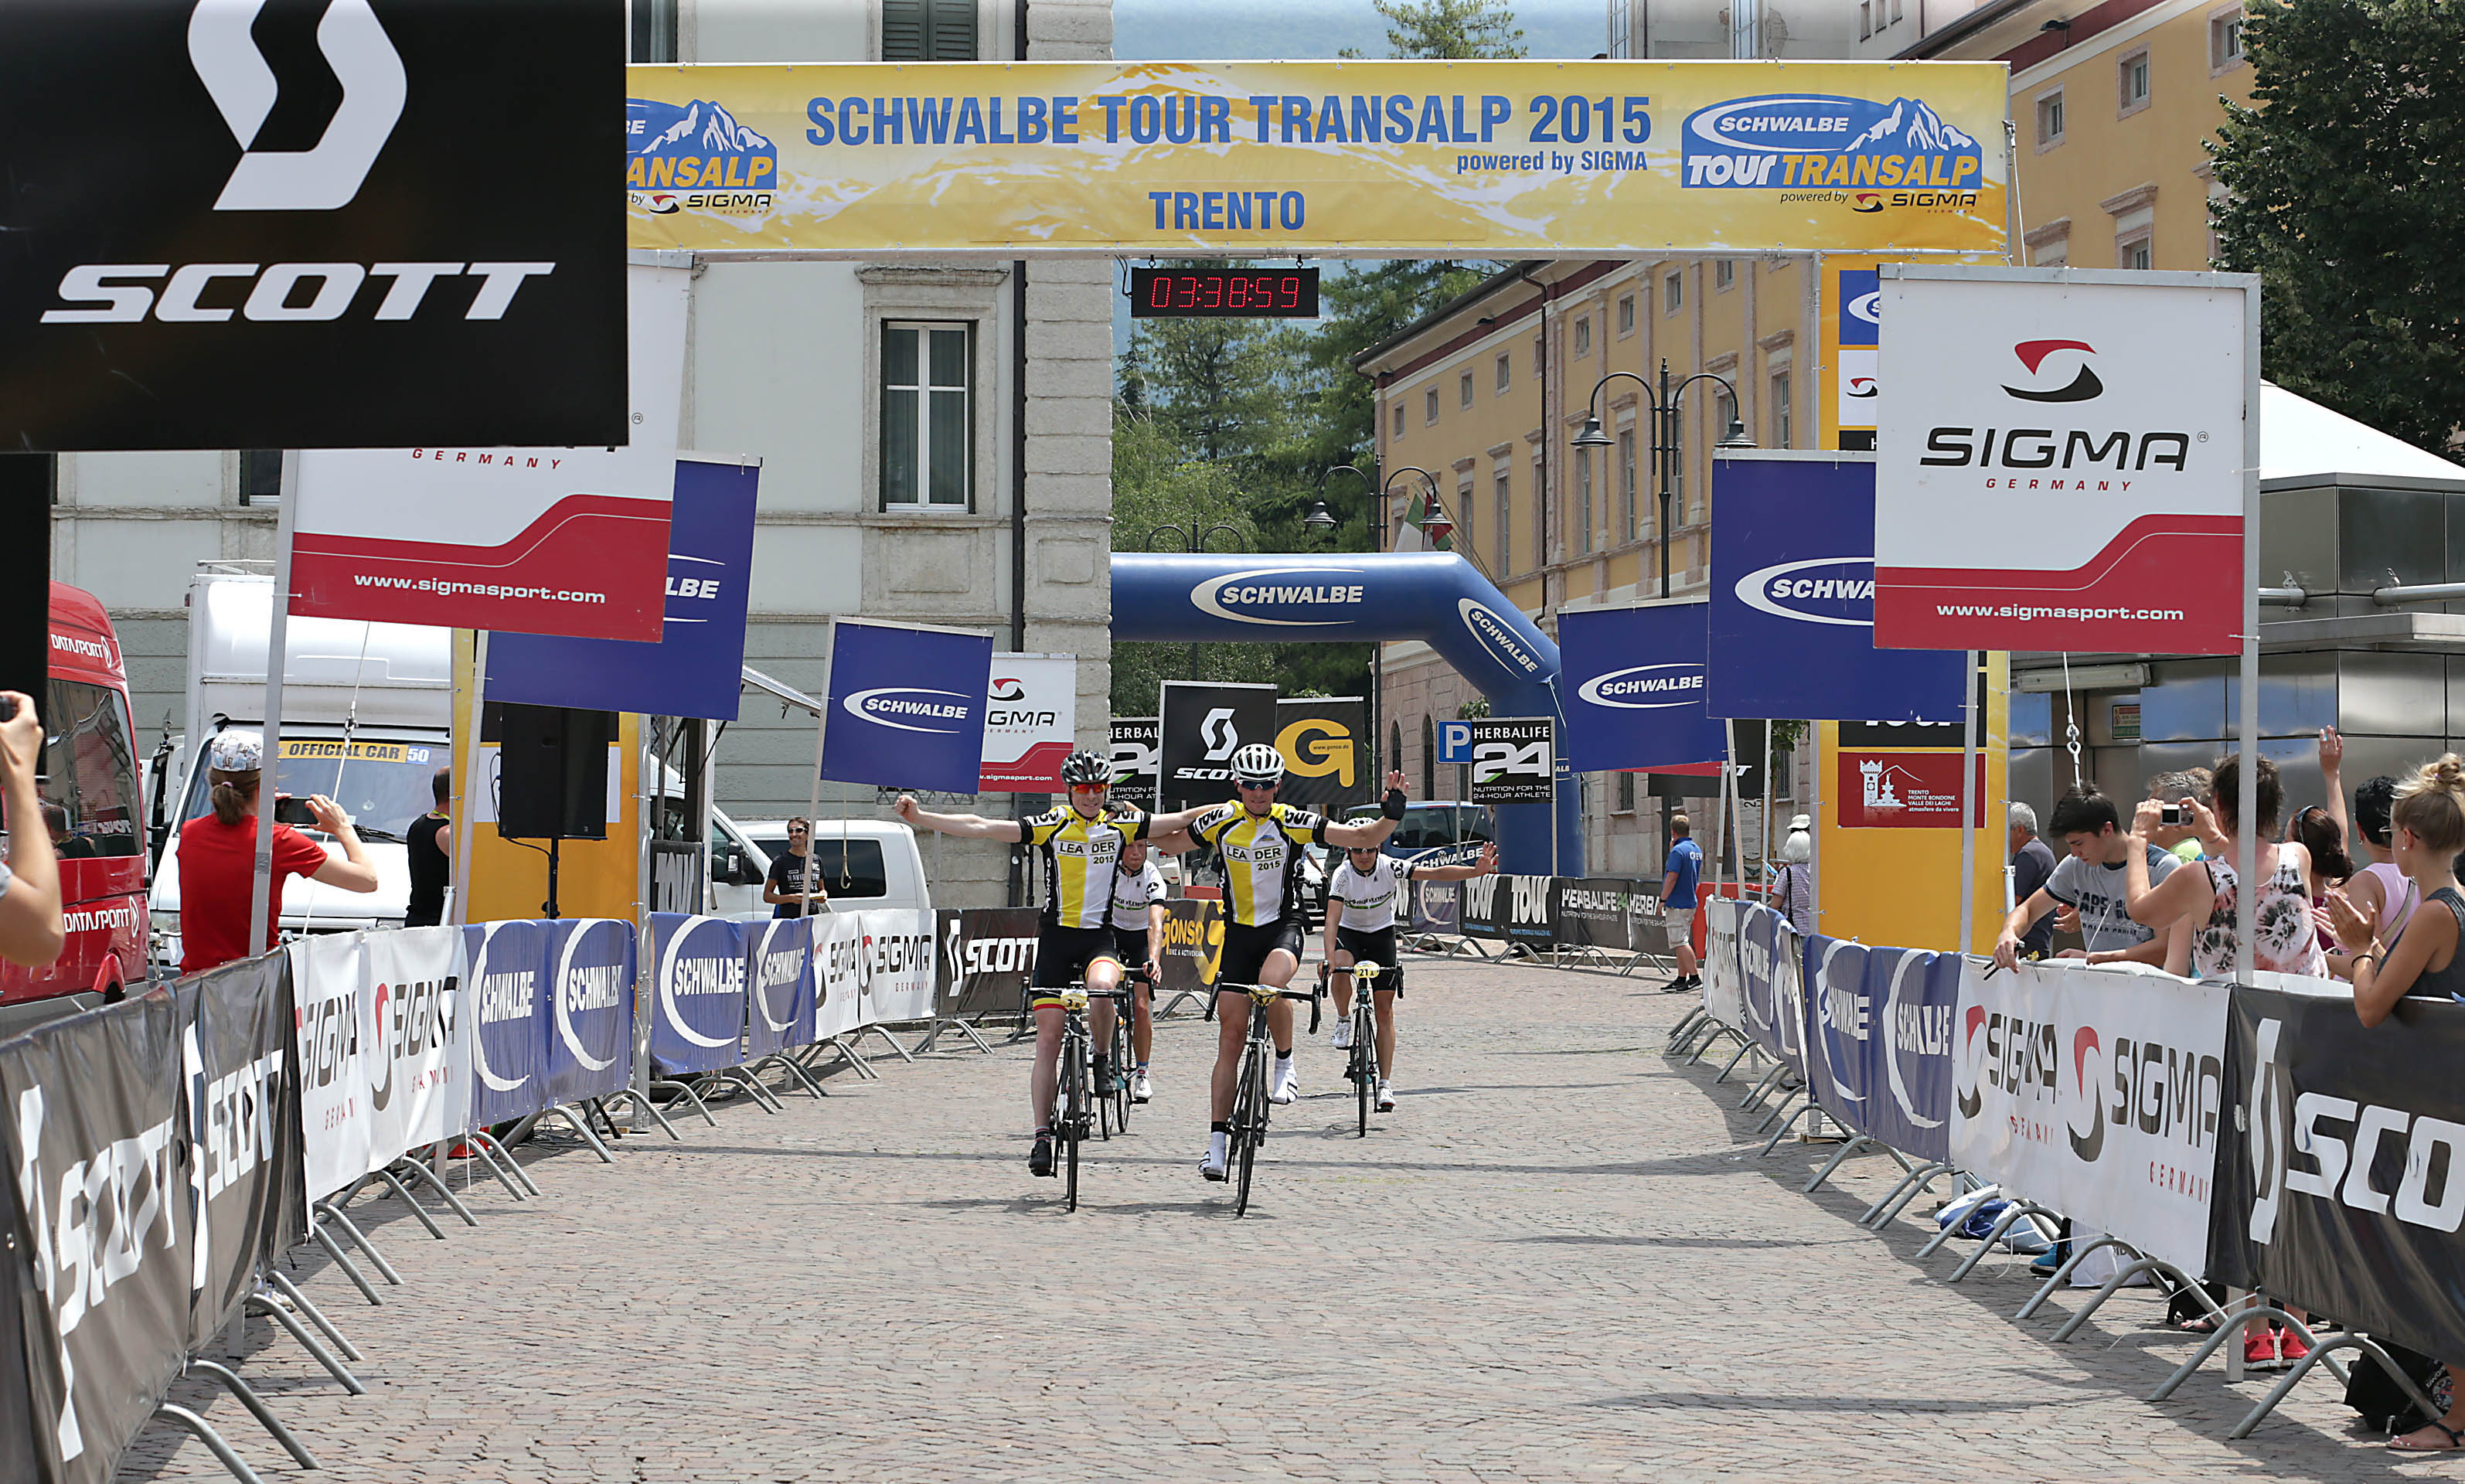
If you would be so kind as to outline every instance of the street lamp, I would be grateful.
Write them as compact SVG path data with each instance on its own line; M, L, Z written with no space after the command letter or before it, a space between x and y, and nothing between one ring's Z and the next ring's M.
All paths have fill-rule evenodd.
M1153 553L1159 537L1169 535L1179 539L1183 553L1193 554L1207 552L1209 542L1219 532L1232 536L1234 549L1246 551L1246 539L1238 528L1222 522L1203 527L1201 518L1194 513L1187 531L1177 525L1161 525L1151 528L1143 540L1144 550ZM1190 680L1198 680L1199 641L1192 641L1188 648L1188 664Z
M1679 451L1677 444L1678 404L1685 389L1696 381L1708 380L1721 387L1729 395L1733 413L1718 447L1731 449L1755 447L1736 412L1739 401L1735 387L1724 378L1710 372L1698 372L1672 385L1666 359L1660 365L1657 392L1652 382L1636 372L1613 371L1602 377L1589 394L1587 422L1571 440L1572 446L1586 449L1610 448L1614 442L1604 431L1598 414L1601 391L1619 377L1636 381L1653 409L1654 472L1659 514L1660 597L1670 596L1670 524L1671 478Z
M1421 527L1432 544L1447 538L1454 529L1453 521L1445 513L1440 498L1438 480L1428 471L1415 466L1402 466L1389 475L1380 488L1380 509L1377 514L1382 536L1385 522L1384 499L1396 478L1406 474L1419 474L1427 488L1426 516Z

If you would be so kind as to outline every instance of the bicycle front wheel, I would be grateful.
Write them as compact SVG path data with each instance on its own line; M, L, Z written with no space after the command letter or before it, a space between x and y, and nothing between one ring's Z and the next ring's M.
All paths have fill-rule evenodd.
M1060 1114L1055 1120L1055 1134L1061 1141L1065 1170L1065 1209L1076 1212L1077 1203L1080 1145L1086 1134L1087 1072L1082 1042L1075 1037L1065 1040L1060 1070Z
M1355 1018L1352 1075L1356 1085L1358 1108L1358 1137L1365 1139L1369 1126L1376 1078L1374 1043L1374 1029L1364 1029L1368 1016ZM1366 1034L1373 1039L1365 1041Z
M1254 1041L1245 1052L1232 1123L1231 1155L1236 1163L1234 1213L1236 1217L1247 1212L1257 1149L1263 1141L1268 1115L1266 1073L1262 1045Z

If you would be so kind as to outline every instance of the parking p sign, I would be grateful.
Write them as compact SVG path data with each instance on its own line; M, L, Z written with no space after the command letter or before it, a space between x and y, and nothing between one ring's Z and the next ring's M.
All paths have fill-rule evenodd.
M1437 763L1450 764L1464 764L1474 761L1473 722L1467 720L1440 721L1437 726Z

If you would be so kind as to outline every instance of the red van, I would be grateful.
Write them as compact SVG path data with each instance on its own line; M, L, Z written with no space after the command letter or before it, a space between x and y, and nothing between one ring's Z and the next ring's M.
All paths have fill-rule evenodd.
M40 708L47 737L39 790L58 858L66 942L60 957L48 967L30 969L0 962L0 1034L57 1012L66 995L104 996L145 982L147 931L140 767L122 655L104 609L89 592L55 581L50 587L50 673Z

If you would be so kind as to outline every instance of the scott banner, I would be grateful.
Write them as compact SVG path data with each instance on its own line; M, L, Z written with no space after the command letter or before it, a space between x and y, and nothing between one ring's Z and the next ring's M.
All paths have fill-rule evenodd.
M826 781L974 794L981 785L985 704L992 657L991 638L949 631L839 619L833 622L821 776Z
M662 624L655 643L499 631L490 641L485 697L490 701L734 720L739 711L760 464L677 459L675 468Z
M1174 809L1196 804L1211 804L1234 797L1230 762L1239 747L1250 742L1272 743L1277 736L1277 693L1274 685L1165 680L1160 687L1159 756L1161 809Z
M1373 802L1378 797L1366 700L1356 698L1278 698L1275 705L1276 745L1287 767L1277 799L1341 820L1350 807Z
M1563 669L1559 690L1566 722L1560 750L1575 772L1720 763L1726 756L1726 729L1708 710L1708 606L1699 599L1636 606L1569 611L1562 615L1559 633Z
M177 985L190 1141L195 1151L189 1173L194 1201L191 1340L206 1343L256 1288L264 1266L307 1235L290 955L278 952L226 965Z
M442 435L363 449L302 452L297 460L296 506L291 612L301 615L652 642L661 635L691 273L684 268L628 267L629 421L626 447L461 447ZM457 380L459 365L437 373Z
M124 1446L145 1423L183 1369L191 1335L191 1207L181 1126L181 1057L178 1015L171 994L160 991L50 1023L0 1046L0 1150L19 1217L0 1253L11 1274L0 1293L18 1303L24 1331L22 1351L41 1478L54 1484L110 1484Z
M1035 908L1000 908L944 909L938 913L937 934L941 945L938 993L943 1016L971 1021L988 1013L1017 1013L1032 973L1038 937L1039 916Z
M2350 1328L2437 1356L2465 1356L2465 1108L2455 1070L2465 1056L2465 1006L2424 998L2400 999L2391 1019L2373 1029L2359 1024L2349 987L2267 973L2262 987L2233 988L2223 1084L2234 1101L2230 1147L2218 1163L2209 1277L2240 1288L2256 1288L2339 1318Z
M1891 648L2189 653L2236 653L2242 633L2245 472L2258 463L2257 277L1885 264L1881 276L1876 546L1876 643ZM2008 533L2025 524L2032 539L2013 543Z
M476 923L465 927L465 1015L476 1008L471 1038L473 1071L469 1126L484 1127L540 1113L545 1106L545 1075L551 1032L546 1013L550 1001L551 922L509 920Z
M567 919L549 922L550 1015L553 1033L549 1041L544 1101L549 1106L563 1105L622 1090L631 1080L637 952L633 923L620 919Z
M1751 62L1599 61L997 63L660 66L629 68L626 178L633 246L715 252L1100 254L1178 256L1343 255L1352 248L1409 255L1556 256L1760 250L1859 252L2000 249L2004 227L2004 71L1991 64L1791 63L1785 91L1769 66Z
M741 1064L747 1008L747 924L722 918L655 912L650 918L655 962L655 1008L651 1027L650 1054L659 1074L707 1072Z
M1987 975L1988 962L1969 958L1963 971L1957 1020L1950 1158L1961 1168L2067 1213L2081 1225L2111 1232L2145 1253L2199 1276L2208 1256L2212 1181L2226 1088L2223 1061L2229 989L2133 966L2091 966L2061 960Z
M1874 463L1871 455L1778 453L1722 454L1713 460L1713 491L1721 518L1713 524L1708 624L1711 652L1725 657L1707 674L1708 711L1714 717L1897 721L1961 720L1963 655L1958 653L1877 648L1874 641Z

